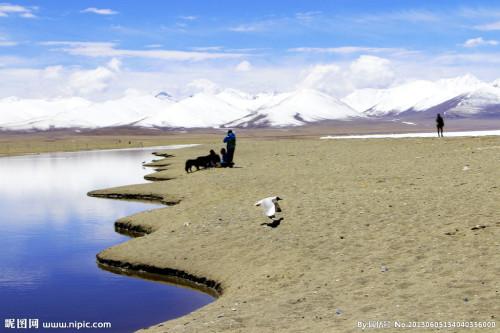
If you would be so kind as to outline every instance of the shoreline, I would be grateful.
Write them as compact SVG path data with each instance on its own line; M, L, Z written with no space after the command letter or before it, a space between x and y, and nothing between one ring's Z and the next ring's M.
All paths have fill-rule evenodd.
M205 278L192 275L186 272L173 269L156 267L145 265L132 265L126 262L115 261L102 258L96 256L97 263L100 268L116 274L131 276L153 281L165 282L172 285L185 287L205 293L215 298L217 298L221 296L223 292L222 286L218 282L209 280Z
M441 140L411 138L403 142L391 140L286 140L274 141L243 139L239 141L236 157L238 168L204 170L187 175L183 171L184 159L202 154L209 146L177 151L168 169L155 173L172 180L93 191L98 196L145 196L177 199L176 204L167 208L158 208L119 219L116 224L119 228L148 234L104 250L97 255L98 260L120 266L177 274L216 286L222 293L216 301L185 316L140 330L146 332L191 332L206 331L229 332L273 332L277 329L292 332L328 331L357 332L356 321L372 319L435 320L447 318L495 320L499 309L496 273L500 267L499 243L500 224L493 216L500 198L500 174L494 149L485 149L500 145L499 137L465 138L445 138ZM266 219L253 204L255 200L271 194L277 194L286 198L282 204L284 220L277 229L259 225ZM435 211L448 212L440 218ZM473 229L476 224L485 225L480 229ZM459 196L464 190L469 196ZM436 199L428 203L429 195Z
M175 144L173 145L164 145L158 146L154 145L150 146L127 148L126 147L120 148L103 148L87 149L83 149L68 151L59 151L37 152L26 153L11 155L1 155L0 153L0 158L5 157L14 157L37 156L41 156L55 154L70 154L98 152L101 153L117 151L127 151L150 150L156 150L181 149L193 147L200 145L200 144ZM164 157L172 157L175 155L169 155L165 156L159 155L154 154L158 152L153 151L152 154L156 156ZM143 166L155 166L153 165L148 165L144 164ZM157 166L163 166L162 164Z

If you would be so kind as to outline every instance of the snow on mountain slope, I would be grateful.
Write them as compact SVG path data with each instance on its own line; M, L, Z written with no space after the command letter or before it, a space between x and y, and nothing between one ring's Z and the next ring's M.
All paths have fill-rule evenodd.
M381 101L389 95L389 89L380 89L367 88L356 90L350 94L340 100L359 112L363 112L370 109L374 107Z
M389 114L396 114L408 110L420 111L425 110L459 95L485 87L490 86L473 76L468 74L463 76L459 77L434 81L418 80L409 82L393 87L386 89L363 89L355 91L343 99L344 102L359 111L371 116L383 116Z
M27 129L37 129L44 130L52 128L68 128L73 127L94 128L112 126L131 125L171 105L173 102L160 99L147 95L128 95L118 99L95 103L79 97L54 99L50 100L32 99L21 100L14 98L0 99L0 128L16 129L20 130Z
M336 98L315 90L307 89L303 89L294 92L275 95L273 100L248 115L244 117L228 123L226 127L234 126L239 127L264 126L280 127L289 126L299 126L307 123L325 120L346 119L353 117L362 117L362 115L341 101Z
M88 108L92 103L85 99L77 97L58 99L45 100L41 99L21 99L13 97L0 99L0 128L19 129L30 129L34 128L41 129L48 129L53 124L50 120L56 117L58 114L66 112L69 110L82 110Z
M447 115L468 116L485 112L491 113L493 107L495 107L500 117L500 87L490 86L483 87L472 92L464 94L455 98L457 102L456 106L446 111Z
M167 99L159 99L149 95L129 95L124 97L99 103L94 103L90 105L84 110L78 109L74 109L59 114L54 118L54 122L58 124L72 124L76 127L89 127L91 128L117 126L132 125L154 114L171 106L175 103Z
M225 89L215 96L221 100L229 104L238 106L239 108L251 110L252 109L258 107L257 97L241 91L234 89Z
M155 96L129 91L123 97L101 102L93 102L80 97L72 97L48 99L21 99L13 97L0 99L0 129L24 130L35 129L45 130L52 128L93 128L119 126L135 126L172 128L233 127L274 127L297 126L325 120L341 120L359 117L384 116L395 116L407 120L434 117L436 112L442 112L449 116L470 117L500 117L500 79L490 83L485 83L470 75L460 77L433 81L417 80L386 89L363 89L355 91L341 100L316 90L304 89L283 93L262 93L253 95L233 89L227 89L216 93L204 92L177 101L167 93L160 93Z
M231 120L245 116L249 112L241 107L230 104L214 95L206 93L200 93L184 99L158 112L154 115L139 122L138 125L150 127L217 127Z

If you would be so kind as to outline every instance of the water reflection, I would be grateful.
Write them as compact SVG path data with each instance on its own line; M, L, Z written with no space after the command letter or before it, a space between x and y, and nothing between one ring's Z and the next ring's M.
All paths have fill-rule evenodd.
M143 176L150 171L141 168L140 162L151 159L151 149L139 150L50 154L0 159L0 225L3 235L0 250L0 319L13 318L38 318L42 320L71 321L79 320L92 321L110 321L114 327L105 331L127 332L185 314L211 301L211 296L190 290L114 274L98 269L95 262L95 254L105 248L128 239L114 232L113 223L117 218L155 207L149 204L92 198L85 196L88 191L105 187L144 182Z

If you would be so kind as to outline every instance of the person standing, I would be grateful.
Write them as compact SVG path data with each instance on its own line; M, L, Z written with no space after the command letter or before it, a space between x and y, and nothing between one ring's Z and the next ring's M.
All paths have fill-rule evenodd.
M227 134L223 141L226 145L226 151L227 149L226 158L226 163L231 167L232 167L234 163L233 162L234 153L236 145L236 137L232 130L228 130Z
M436 123L438 135L438 137L443 137L443 134L444 120L440 114L438 112L436 119Z

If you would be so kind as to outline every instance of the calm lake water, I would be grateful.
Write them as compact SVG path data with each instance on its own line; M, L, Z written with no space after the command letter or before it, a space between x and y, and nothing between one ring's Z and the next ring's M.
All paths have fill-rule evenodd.
M186 314L214 300L207 294L184 288L115 274L99 269L96 264L95 254L108 247L125 241L129 238L114 232L114 221L121 217L157 207L157 205L87 197L86 193L91 190L114 186L145 182L143 176L153 170L142 168L141 162L152 160L152 149L46 154L35 156L0 158L0 228L2 235L0 243L0 331L4 331L4 319L39 319L39 327L42 321L82 321L91 322L104 321L112 323L112 328L92 331L119 332L129 332ZM58 331L70 332L75 331L66 329Z

